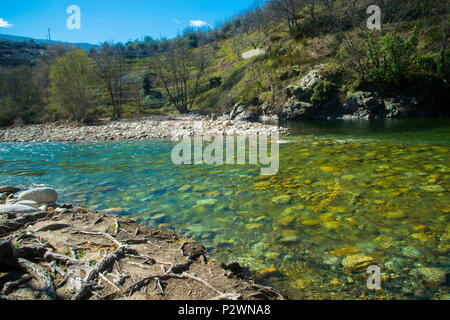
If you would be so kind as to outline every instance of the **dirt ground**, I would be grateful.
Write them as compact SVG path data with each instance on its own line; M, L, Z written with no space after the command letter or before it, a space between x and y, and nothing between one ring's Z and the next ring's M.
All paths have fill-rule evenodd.
M248 276L248 271L235 262L221 263L206 256L204 246L195 241L182 239L173 231L158 229L148 229L143 225L131 220L100 212L91 212L78 207L65 206L51 209L39 214L20 216L16 214L8 214L0 218L0 300L86 300L207 300L211 299L226 300L280 300L284 297L270 288L255 284Z

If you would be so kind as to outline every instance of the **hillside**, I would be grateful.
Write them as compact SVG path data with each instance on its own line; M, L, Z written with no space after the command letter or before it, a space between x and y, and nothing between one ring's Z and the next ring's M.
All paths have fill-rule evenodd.
M348 2L342 1L294 1L278 0L268 2L228 21L214 30L187 29L181 36L171 40L155 40L147 36L145 41L113 44L105 43L99 48L92 47L85 57L62 50L46 50L42 58L32 54L40 47L19 49L12 56L18 59L29 51L30 61L37 59L45 62L44 74L38 76L42 81L29 88L34 94L8 89L8 72L4 73L3 87L1 95L9 108L29 109L24 105L34 105L21 120L36 122L67 118L84 121L95 118L109 116L113 119L136 116L195 112L225 119L264 120L351 119L399 118L414 117L447 116L449 62L448 37L448 2L442 0L406 1L389 5L379 0L383 20L381 30L368 30L367 25L369 1ZM76 115L72 111L81 106L67 106L75 98L66 96L67 88L53 87L53 103L49 90L52 85L49 77L50 69L62 54L69 55L64 63L77 59L90 66L90 75L84 87L89 89L92 103ZM14 117L3 117L3 125L12 123ZM59 74L61 82L74 74ZM32 79L36 76L36 70L20 71L29 72ZM261 54L250 57L252 52Z
M4 40L16 42L21 42L32 41L38 44L44 45L51 44L57 44L59 43L63 45L74 46L79 47L87 51L92 48L98 48L98 45L96 45L88 43L74 43L58 41L52 40L50 41L46 39L36 39L36 38L20 36L4 34L0 34L0 40Z

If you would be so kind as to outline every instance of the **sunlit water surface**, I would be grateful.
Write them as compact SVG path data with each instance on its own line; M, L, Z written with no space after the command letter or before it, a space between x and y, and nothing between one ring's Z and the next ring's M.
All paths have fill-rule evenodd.
M282 138L291 142L280 145L280 171L276 176L262 177L258 166L173 165L170 157L174 142L160 140L111 143L16 143L0 144L0 184L53 186L59 193L61 202L75 203L93 209L123 208L125 214L133 218L145 220L156 226L172 227L185 235L204 242L213 257L225 260L233 258L250 267L262 281L284 291L291 298L449 298L448 281L432 287L424 283L414 270L421 267L434 267L449 273L449 242L450 120L421 120L383 121L336 121L288 123L294 136ZM365 270L349 271L342 268L342 259L357 254L374 259L371 263L381 266L383 289L375 292L367 289Z

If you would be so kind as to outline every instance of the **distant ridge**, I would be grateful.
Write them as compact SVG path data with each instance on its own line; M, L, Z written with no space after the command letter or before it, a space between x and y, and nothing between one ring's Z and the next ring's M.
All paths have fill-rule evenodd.
M4 34L0 34L0 40L5 40L19 42L28 41L32 40L38 44L46 44L50 42L49 41L45 39L37 39L30 37L19 36ZM88 50L92 48L97 48L100 46L88 43L73 43L57 41L51 40L53 41L50 41L51 44L62 43L60 44L67 45L75 46L85 49L83 50Z

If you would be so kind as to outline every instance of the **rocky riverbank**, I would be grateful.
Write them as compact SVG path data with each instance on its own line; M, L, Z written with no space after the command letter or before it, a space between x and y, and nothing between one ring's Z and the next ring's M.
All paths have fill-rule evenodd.
M329 120L338 119L349 120L362 119L366 120L377 119L403 119L408 118L443 117L445 114L435 114L427 103L431 99L426 92L419 96L395 96L387 97L375 92L347 92L337 89L337 86L326 80L327 65L320 65L315 67L303 76L299 69L290 70L281 75L279 81L282 81L285 86L280 94L268 100L268 96L261 95L255 103L259 106L259 112L255 113L255 107L250 107L243 102L235 105L230 112L226 112L218 119L225 120L246 120L261 121L265 123L276 123L281 120Z
M223 264L205 255L206 248L200 243L181 237L173 231L161 229L150 229L136 221L103 212L90 211L71 204L56 204L58 197L56 191L50 188L40 188L24 191L14 187L0 187L0 300L114 300L258 300L278 300L284 298L273 289L256 284L250 279L249 271L233 261Z
M12 127L0 130L0 142L36 142L65 141L69 142L82 141L109 141L140 140L156 138L165 138L170 139L175 137L192 136L240 136L263 135L269 136L274 133L287 134L287 129L274 125L270 125L237 120L213 120L209 118L198 116L193 116L183 117L179 117L156 117L134 120L110 121L104 121L95 125L82 125L75 123L55 123L21 126Z

